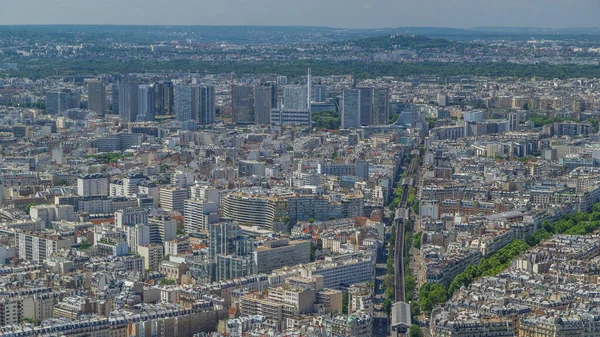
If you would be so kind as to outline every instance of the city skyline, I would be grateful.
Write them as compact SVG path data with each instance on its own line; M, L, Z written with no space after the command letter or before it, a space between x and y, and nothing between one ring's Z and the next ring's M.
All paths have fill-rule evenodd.
M260 0L252 2L241 0L219 3L208 3L204 1L175 0L166 8L156 0L147 0L142 7L139 1L125 1L108 0L101 3L87 1L59 0L51 1L28 0L0 4L0 25L30 24L89 24L112 25L216 25L287 26L324 26L342 28L424 27L468 28L485 26L504 27L585 28L598 27L596 16L600 9L600 2L591 0L577 0L573 2L558 0L529 0L520 2L493 0L434 0L394 2L389 0L377 0L368 2L332 0L325 3L319 3L315 0L301 2Z

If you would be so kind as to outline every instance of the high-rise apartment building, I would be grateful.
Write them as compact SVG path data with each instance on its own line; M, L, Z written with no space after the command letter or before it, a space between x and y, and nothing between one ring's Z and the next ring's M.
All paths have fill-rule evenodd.
M271 83L266 85L258 86L254 88L254 102L255 120L255 124L262 125L269 124L270 118L271 110L277 108L277 87Z
M307 105L308 99L307 86L291 85L284 87L284 99L283 105L285 109L294 110L306 110L310 108Z
M234 85L231 90L232 100L232 119L235 124L255 124L254 92L254 88L250 86Z
M361 90L357 89L346 89L343 93L342 113L341 124L341 128L346 129L357 128L361 126Z
M133 122L137 120L138 108L138 84L130 82L123 82L119 84L119 114L121 123Z
M90 174L88 175L84 175L77 178L77 192L80 196L101 195L108 195L108 178L102 174Z
M53 254L62 249L70 249L72 242L72 238L63 237L57 234L55 235L49 235L39 232L30 232L26 233L22 232L17 232L15 235L15 243L17 256L22 259L39 263L43 262Z
M178 120L182 122L193 120L202 125L206 125L214 123L216 118L215 88L212 86L190 86L182 85L180 86L176 86L174 91L175 95L175 108Z
M193 233L208 230L207 225L211 222L210 218L216 216L215 212L217 211L217 204L212 202L206 202L202 200L196 200L191 199L185 200L184 207L184 216L185 220L184 229L186 233Z
M170 115L174 114L174 87L172 82L167 81L165 82L154 82L153 86L155 94L155 109L156 115Z
M389 90L386 88L374 88L373 99L372 119L371 124L373 125L384 125L389 124Z
M60 114L69 109L79 108L80 99L80 95L78 93L74 93L67 89L56 92L48 92L46 95L46 112L52 115L56 115Z
M164 188L160 188L159 193L160 204L162 208L168 211L176 211L184 214L184 204L186 199L188 199L188 192L189 192L187 188L171 187Z
M136 120L139 121L154 121L155 113L155 91L153 87L149 85L139 85L138 88L138 110Z
M103 117L106 113L107 108L106 105L106 91L105 86L103 82L98 80L87 81L88 99L88 110L95 112L98 116Z
M119 96L120 98L119 89L119 85L117 84L113 84L111 88L111 102L112 114L119 115L120 115L120 107L119 105L120 101Z
M520 121L520 113L518 112L510 112L508 115L508 119L509 121L508 126L508 130L511 131L516 131L519 129Z
M372 120L373 111L374 95L374 88L370 87L364 88L357 88L360 92L360 124L363 126L367 126L371 124Z
M194 87L194 92L193 90L194 97L197 97L197 104L194 104L195 110L193 114L194 119L201 125L205 125L212 124L216 122L216 101L215 86L200 86L198 87Z
M192 87L184 85L179 85L174 87L174 103L177 120L181 122L192 120Z

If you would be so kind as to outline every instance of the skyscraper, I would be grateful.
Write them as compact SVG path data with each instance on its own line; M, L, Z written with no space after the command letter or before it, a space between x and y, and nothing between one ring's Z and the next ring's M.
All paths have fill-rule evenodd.
M122 123L133 122L137 120L138 108L138 84L131 82L123 82L119 84L119 113L120 119Z
M194 119L201 125L205 125L212 124L216 122L216 103L215 86L201 86L199 87L194 87L192 94L197 98L198 105L194 104L195 110L193 113Z
M232 99L232 119L235 124L251 124L255 123L254 96L254 88L250 86L233 85L231 91Z
M292 110L305 110L309 108L307 105L308 98L306 86L291 85L284 87L284 100L283 104L285 109Z
M103 117L106 113L106 92L104 83L102 81L95 80L87 82L88 96L88 110L95 112L98 116Z
M119 98L119 85L117 84L113 84L112 87L111 101L112 105L112 114L120 115Z
M154 87L149 85L139 85L138 88L138 110L136 120L139 121L154 121L155 113L155 94Z
M260 86L254 88L254 102L255 120L255 124L260 125L269 124L270 120L270 116L271 110L277 108L277 87L273 84L268 84Z
M346 89L343 93L342 115L341 122L341 128L346 129L357 128L361 126L361 89Z
M192 120L192 87L184 85L177 85L174 89L174 103L176 116L178 121L183 122L187 121Z
M373 109L374 89L371 87L366 87L364 88L357 88L360 92L360 123L362 126L366 126L370 125L372 121Z
M172 115L174 107L174 87L172 82L167 81L165 82L156 82L153 84L155 95L155 109L156 115Z
M315 102L319 103L323 103L326 102L326 86L322 85L316 85L315 88Z
M374 97L372 119L372 125L384 125L389 124L389 90L386 88L376 88L374 91Z
M46 110L48 114L55 115L59 114L69 109L75 108L79 108L80 94L74 93L67 89L65 89L57 92L48 92L46 96Z
M175 95L175 109L177 116L177 120L183 122L193 120L202 125L205 125L214 123L216 118L215 89L213 86L190 86L183 85L179 86L176 86L174 91Z

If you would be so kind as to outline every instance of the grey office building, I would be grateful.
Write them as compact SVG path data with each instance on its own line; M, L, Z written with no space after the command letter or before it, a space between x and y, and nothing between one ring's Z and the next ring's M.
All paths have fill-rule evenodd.
M177 120L183 122L192 120L202 125L207 125L215 122L216 118L215 87L211 86L176 86L174 91L175 97L175 109L177 116Z
M156 115L170 115L174 114L174 87L172 82L166 81L168 82L155 82L153 85L154 89L155 101L155 111Z
M119 104L119 85L117 84L113 84L112 87L111 99L112 107L112 114L120 115Z
M234 85L231 90L232 102L232 119L235 124L255 124L254 96L254 88L251 86Z
M106 113L107 108L106 105L106 92L104 83L101 81L96 80L87 82L88 98L88 110L95 112L98 116L103 117Z
M374 93L372 119L372 125L384 125L389 124L389 90L386 88L374 88Z
M344 129L360 128L361 124L361 89L346 89L343 93L342 115L341 122L341 127Z
M322 103L326 102L327 97L326 96L326 86L322 85L316 85L314 91L314 97L315 97L314 101L318 103Z
M179 85L174 87L174 103L177 120L181 122L192 120L192 87L184 85Z
M270 124L270 118L271 110L277 108L277 87L272 84L268 84L260 86L254 88L254 104L255 120L255 124L260 125Z
M365 88L357 88L360 92L360 112L361 112L360 116L361 122L360 122L362 126L367 126L371 124L372 120L373 111L373 107L374 89L370 87Z
M133 122L137 120L138 108L138 84L130 82L123 82L119 84L119 113L120 119L122 123Z
M306 110L310 108L307 105L307 86L289 85L284 87L284 100L283 104L285 109L292 110Z
M195 110L193 112L194 119L201 125L205 125L212 124L216 122L216 101L215 86L201 86L199 87L194 87L193 94L198 99L194 101Z
M155 115L155 92L153 86L147 85L140 85L138 88L138 110L136 120L139 121L154 121Z
M46 96L46 110L48 114L55 115L60 114L65 111L69 109L79 108L80 94L74 93L67 89L56 92L48 92Z

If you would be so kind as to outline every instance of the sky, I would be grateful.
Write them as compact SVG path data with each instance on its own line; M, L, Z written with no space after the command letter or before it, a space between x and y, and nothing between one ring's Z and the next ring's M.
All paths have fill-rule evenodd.
M0 0L0 24L88 24L181 25L248 25L323 26L346 28L374 28L416 26L465 28L483 26L537 27L556 28L581 27L600 27L600 0Z

